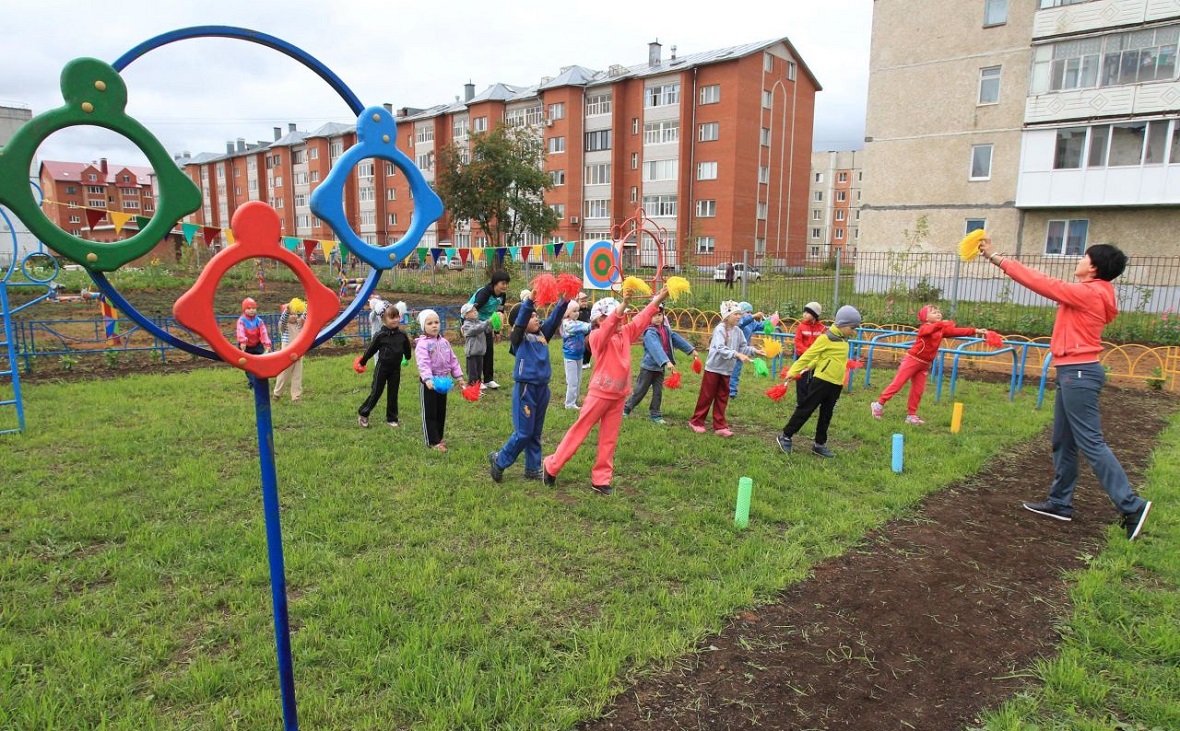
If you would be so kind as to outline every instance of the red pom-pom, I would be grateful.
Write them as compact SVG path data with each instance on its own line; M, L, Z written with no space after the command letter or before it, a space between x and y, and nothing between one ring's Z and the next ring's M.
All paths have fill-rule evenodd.
M985 334L985 342L988 346L997 348L1003 346L1003 341L1001 336L996 331L987 330Z
M787 391L787 385L784 383L768 388L765 392L767 396L776 402L780 401L785 395Z
M365 366L361 364L362 356L358 355L355 359L353 363L353 368L355 372L359 374L363 374L366 370Z
M703 371L703 366L699 356L695 356L692 365L692 369L694 373L699 374Z
M849 359L846 364L847 369L851 369L852 370L857 369L864 368L864 362L859 360L853 359Z
M546 273L538 276L531 282L530 287L534 304L538 307L544 307L552 304L556 302L558 298L558 294L557 283L553 275Z
M556 280L556 285L559 292L568 300L574 300L582 290L583 281L579 277L569 273L561 273Z
M679 371L672 373L666 380L665 378L664 386L670 389L677 389L681 387L681 375Z
M481 384L478 380L468 385L466 388L462 389L461 394L466 400L474 402L479 400L481 393Z
M779 372L778 377L785 380L788 376L789 366L783 366Z

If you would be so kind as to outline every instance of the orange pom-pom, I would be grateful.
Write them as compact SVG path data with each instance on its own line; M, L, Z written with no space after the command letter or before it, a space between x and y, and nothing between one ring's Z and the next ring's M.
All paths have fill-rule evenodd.
M849 359L846 364L846 367L851 370L857 369L864 368L864 362L859 360L853 359Z
M544 307L552 304L556 302L558 298L558 291L556 279L550 274L546 273L538 276L530 283L530 287L534 304L538 307Z
M663 385L669 389L677 389L681 387L681 375L679 371L673 373L666 379Z
M461 391L461 395L468 401L475 402L479 400L481 393L481 383L478 381L474 381Z
M985 343L989 346L997 348L1003 346L1003 338L996 332L988 329L985 334Z
M765 392L767 396L776 402L780 401L785 395L787 391L787 387L785 383L781 383L769 388Z
M699 356L695 356L692 365L692 369L694 373L699 374L703 371L703 366Z
M556 282L558 291L568 300L574 300L582 290L582 280L578 277L569 273L562 273L557 277Z

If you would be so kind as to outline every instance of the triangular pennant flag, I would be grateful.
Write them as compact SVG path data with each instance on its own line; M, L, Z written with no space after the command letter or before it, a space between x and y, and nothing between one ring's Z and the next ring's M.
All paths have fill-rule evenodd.
M102 220L106 214L105 210L88 208L85 211L88 227L92 230L97 223Z
M512 260L514 260L519 256L521 247L508 247L509 252Z
M567 254L572 257L574 254L576 246L576 241L567 241L566 244L567 250Z
M495 255L498 263L502 265L503 261L505 257L508 253L508 249L503 247L495 249Z
M449 260L454 258L457 254L457 250L454 248L445 248L445 252Z
M424 248L418 248L416 250L418 258L420 264L424 264L427 256L427 250Z
M319 242L324 253L325 259L330 259L332 252L336 247L338 242L331 240L321 240Z
M466 265L468 262L470 251L469 249L464 248L458 250L458 254L462 263Z
M220 228L207 226L202 228L202 235L207 246L212 246L215 242L221 230Z
M131 219L131 215L129 214L119 212L111 211L109 215L114 226L116 233L120 233L127 222Z
M473 262L478 262L484 254L484 250L479 248L474 248L470 250L471 257Z
M437 264L439 257L443 255L443 250L440 248L431 248L430 253L433 263Z
M296 237L284 236L282 239L283 247L290 251L295 252L301 243L300 239Z
M303 239L304 257L305 260L309 265L313 263L312 255L318 244L318 240L312 239Z
M138 216L134 217L136 225L139 230L142 230L146 228L150 222L150 217Z
M563 248L564 244L560 243L555 243L551 245L551 250L553 258L555 259L559 257Z
M223 229L227 245L233 245L235 242L234 234L231 228Z
M193 242L193 238L200 227L196 224L190 223L183 223L181 227L183 236L186 242L191 245Z
M347 246L344 242L337 242L340 252L341 263L347 263L350 252Z

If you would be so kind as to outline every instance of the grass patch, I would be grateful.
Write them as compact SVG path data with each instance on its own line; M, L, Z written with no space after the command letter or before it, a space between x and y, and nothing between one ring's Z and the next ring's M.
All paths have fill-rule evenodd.
M592 443L565 468L556 492L523 480L519 463L498 486L487 477L486 455L510 434L508 388L474 405L452 396L445 454L427 451L420 435L417 391L410 370L401 390L402 429L356 427L355 414L370 380L351 371L351 356L306 359L303 404L275 404L275 435L300 717L306 728L564 728L593 714L639 670L670 663L739 610L767 602L824 558L843 553L868 530L911 510L922 497L979 469L993 455L1040 432L1052 414L1033 410L1035 391L1008 402L1004 386L960 381L957 398L967 406L964 433L950 434L951 403L925 399L926 428L908 431L906 472L891 473L890 438L901 423L864 418L876 390L859 387L838 405L829 440L837 459L781 455L770 441L790 412L760 395L771 381L748 376L729 412L739 435L729 440L692 434L685 426L699 383L665 393L664 414L678 424L666 429L644 419L646 403L625 423L616 460L616 495L606 500L588 491ZM251 396L239 371L227 367L186 373L24 388L29 433L5 439L0 475L0 727L16 729L243 729L281 726ZM739 475L754 478L750 529L733 528L733 506ZM552 451L574 414L556 407L549 412L545 450ZM1150 530L1163 531L1170 512L1159 512ZM1176 659L1163 640L1151 657ZM507 374L507 354L501 349L498 371ZM798 435L805 448L815 421Z

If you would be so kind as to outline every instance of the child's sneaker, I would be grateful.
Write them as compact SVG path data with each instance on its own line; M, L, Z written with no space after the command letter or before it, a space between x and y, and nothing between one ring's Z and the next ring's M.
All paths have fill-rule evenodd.
M777 444L782 452L790 454L793 448L792 439L781 434L776 437Z
M497 390L501 387L496 381L492 380L485 383L487 389Z
M1146 501L1138 512L1123 515L1123 525L1127 533L1128 540L1133 541L1137 539L1141 532L1147 516L1152 506L1152 501Z
M395 421L387 421L386 423L388 427L395 428L399 427L399 422Z
M358 416L358 423L360 427L364 428L368 428L369 426L368 418L364 416Z
M715 431L715 435L726 438L733 437L734 433L728 428L724 428Z
M497 462L498 456L498 452L492 452L488 454L489 470L491 478L497 483L501 483L503 479L503 469L498 466Z
M828 458L832 458L836 456L834 452L823 444L815 444L812 448L813 453L821 457Z
M651 416L651 421L656 424L666 426L670 423L664 419L660 416Z
M432 447L435 451L446 452L447 450L445 443L441 442Z
M694 432L702 434L706 432L706 428L703 424L699 424L695 422L690 420L688 423L688 425Z
M870 404L871 412L873 418L880 420L883 415L883 405L880 403L875 401Z
M925 421L915 414L910 414L905 418L905 422L909 424L920 425L924 424Z

